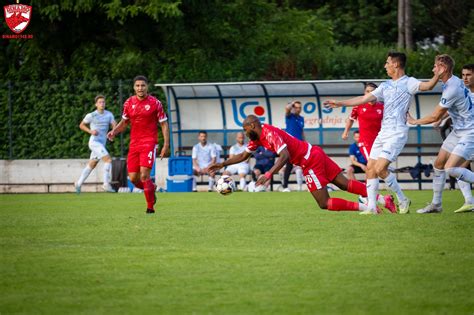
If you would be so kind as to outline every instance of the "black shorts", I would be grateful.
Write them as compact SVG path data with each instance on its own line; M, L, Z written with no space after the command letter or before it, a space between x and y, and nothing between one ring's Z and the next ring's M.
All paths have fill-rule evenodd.
M266 165L256 164L254 167L254 169L258 169L263 174L270 170L271 169L273 165L268 164Z
M365 171L360 167L355 165L351 165L354 170L354 173L365 173Z

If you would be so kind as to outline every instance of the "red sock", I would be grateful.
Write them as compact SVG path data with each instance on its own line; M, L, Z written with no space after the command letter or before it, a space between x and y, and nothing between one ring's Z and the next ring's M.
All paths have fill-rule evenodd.
M327 205L328 206L328 210L333 211L358 211L359 209L359 205L357 202L353 202L338 198L329 198Z
M349 180L348 184L348 188L347 191L355 194L360 195L363 197L367 197L367 192L366 185L356 180Z
M153 180L149 179L145 181L142 181L144 191L145 199L146 197L147 207L149 209L154 209L154 203L155 199L154 198L155 186L152 181Z
M135 187L139 188L140 189L144 189L144 187L142 181L137 181L139 182L133 183Z

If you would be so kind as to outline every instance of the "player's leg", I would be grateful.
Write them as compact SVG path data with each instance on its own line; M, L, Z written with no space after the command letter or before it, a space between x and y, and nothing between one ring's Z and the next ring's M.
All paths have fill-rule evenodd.
M129 152L127 158L127 168L128 176L130 180L136 188L143 189L143 185L140 178L140 151L138 148L134 147L130 147Z
M471 185L472 184L461 180L457 180L458 185L464 197L465 201L463 206L455 211L460 212L473 211L474 209L474 199L472 194ZM470 170L470 161L466 161L462 166L464 168L469 168Z
M434 163L433 188L433 194L432 201L428 205L423 208L417 210L416 212L421 214L434 213L438 213L442 212L442 194L446 182L446 178L445 165L451 153L447 151L442 147L439 152L437 157Z
M156 202L156 197L155 190L156 192L156 187L152 180L150 176L151 170L155 161L156 145L154 144L147 145L143 145L140 149L140 154L139 152L140 160L140 180L142 184L147 205L146 213L154 213L154 205Z
M448 160L445 167L449 175L453 176L460 180L464 181L468 183L474 183L474 172L466 168L463 168L462 165L474 157L474 132L469 134L464 134L461 138L456 146L452 152L451 156Z
M108 154L104 156L103 155L102 160L104 165L103 168L103 189L107 192L115 192L115 191L110 184L111 180L112 159L109 154Z
M88 163L84 169L83 169L79 178L75 184L74 182L75 189L78 194L81 192L81 188L83 184L88 177L96 166L99 160L95 158L95 157L92 153L90 157L95 159L90 159Z

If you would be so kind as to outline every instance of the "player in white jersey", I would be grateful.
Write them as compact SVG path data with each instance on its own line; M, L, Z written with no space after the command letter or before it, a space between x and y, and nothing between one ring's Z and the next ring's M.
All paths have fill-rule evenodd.
M383 179L389 188L396 193L399 204L399 212L403 214L408 213L411 201L405 196L398 183L394 174L388 170L389 164L395 161L408 140L408 127L406 123L406 115L415 92L432 90L438 81L441 74L437 70L433 69L434 75L430 81L426 82L422 82L414 78L405 75L406 54L397 52L389 52L385 65L386 71L391 80L383 82L378 88L368 94L342 101L330 100L325 101L324 106L329 107L356 106L363 103L372 102L377 100L384 101L384 112L382 122L381 129L373 144L370 154L366 172L367 176L368 210L360 213L363 214L376 214L376 200L378 192L379 178Z
M440 55L436 57L434 68L443 68L443 74L441 77L443 84L443 90L440 102L431 114L419 119L415 119L408 113L408 123L415 125L420 125L429 124L438 121L448 112L452 120L453 130L444 141L434 164L433 191L433 200L424 208L417 210L418 213L438 213L442 212L442 194L446 181L446 168L450 174L456 168L461 168L462 165L473 158L474 152L474 115L473 104L469 94L471 94L461 79L453 75L454 61L449 55ZM465 204L454 212L463 212L470 211L474 208L474 204L470 189L470 184L463 181L457 176L459 185L462 191L465 186L469 194Z
M229 175L239 174L240 182L240 189L245 191L246 185L246 181L245 177L249 172L249 165L248 161L244 161L239 163L227 166L223 174L224 175ZM245 138L243 132L237 132L236 139L237 143L230 148L229 153L229 159L236 155L238 155L245 151L246 146L244 143Z
M208 191L213 191L215 172L207 172L207 167L211 164L215 163L217 154L216 153L215 145L207 142L207 131L200 131L198 137L199 143L194 146L192 151L193 169L194 176L193 181L193 191L197 191L197 175L209 175L208 187Z
M107 134L110 126L112 129L117 125L113 115L110 111L105 110L105 98L102 94L95 97L96 111L87 114L79 125L80 129L91 135L89 141L88 145L91 151L90 159L88 165L84 168L80 177L74 185L77 193L81 193L81 186L101 159L104 161L103 178L103 189L107 192L116 192L110 185L111 175L111 166L112 160L106 148Z

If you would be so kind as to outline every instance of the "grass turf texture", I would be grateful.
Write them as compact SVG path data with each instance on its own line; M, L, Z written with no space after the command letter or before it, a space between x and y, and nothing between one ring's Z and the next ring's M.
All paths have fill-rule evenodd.
M79 314L105 313L110 314L205 313L228 314L268 313L401 314L439 313L456 314L472 314L474 310L473 241L474 213L460 214L452 213L464 202L459 191L444 191L444 214L420 215L412 213L431 199L431 192L408 191L408 195L413 201L411 215L360 216L357 212L336 213L319 210L309 193L238 193L225 197L213 193L159 194L157 215L145 215L144 197L140 194L96 194L0 195L0 313ZM347 197L346 193L336 192L332 196Z

